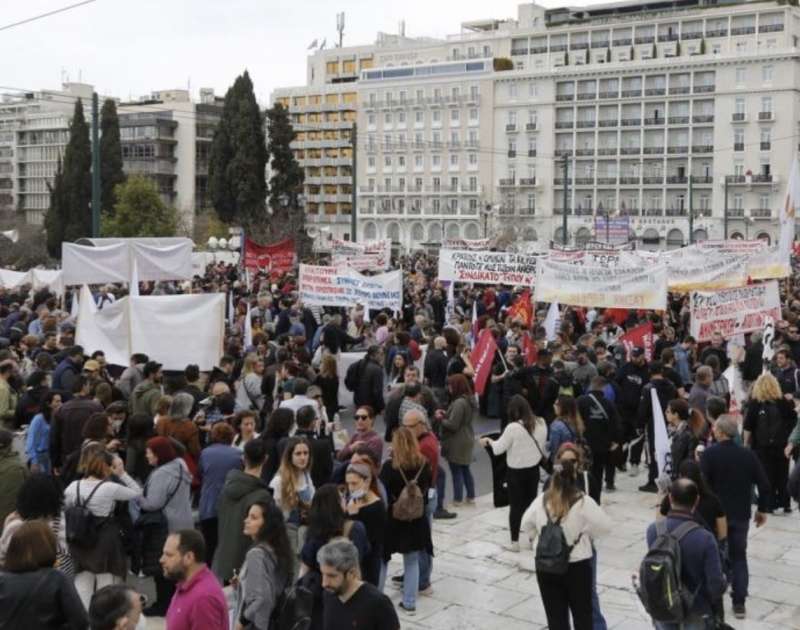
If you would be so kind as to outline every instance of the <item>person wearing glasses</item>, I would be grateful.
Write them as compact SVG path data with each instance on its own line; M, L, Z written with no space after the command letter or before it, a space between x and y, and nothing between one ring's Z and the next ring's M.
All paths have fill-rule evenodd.
M383 445L383 439L374 429L374 411L370 406L364 405L356 409L355 418L355 425L356 431L347 444L338 452L337 459L340 461L349 461L353 453L354 449L360 445L364 445L374 452L378 460L382 461Z

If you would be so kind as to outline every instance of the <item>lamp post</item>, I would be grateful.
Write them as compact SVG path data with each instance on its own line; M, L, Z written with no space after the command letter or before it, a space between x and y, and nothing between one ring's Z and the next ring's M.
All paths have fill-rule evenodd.
M688 182L688 208L689 230L689 243L690 245L694 243L694 224L693 201L693 197L692 176L690 172Z
M724 233L724 239L727 240L728 238L728 188L729 184L727 176L724 176L724 213L723 217Z
M563 206L562 229L563 234L562 237L562 244L566 247L568 240L568 219L567 215L568 207L568 178L569 156L565 153L562 166L563 170L563 182L564 186L563 193Z

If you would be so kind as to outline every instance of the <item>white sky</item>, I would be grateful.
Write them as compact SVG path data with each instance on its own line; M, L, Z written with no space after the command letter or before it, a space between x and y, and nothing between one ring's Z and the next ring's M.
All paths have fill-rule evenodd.
M193 95L197 96L200 87L212 87L221 95L245 67L251 72L258 100L266 106L271 91L276 88L304 84L307 47L315 38L326 38L330 47L336 39L336 12L346 12L344 46L374 43L377 31L397 33L399 20L406 20L406 35L441 37L459 32L460 22L479 19L516 17L518 0L350 0L146 0L98 0L94 3L8 30L0 30L0 86L30 90L59 88L63 71L70 80L94 84L99 93L123 98L136 97L161 89L186 88L190 81ZM0 27L71 4L78 0L0 0ZM544 0L546 6L597 4L598 0L559 1Z

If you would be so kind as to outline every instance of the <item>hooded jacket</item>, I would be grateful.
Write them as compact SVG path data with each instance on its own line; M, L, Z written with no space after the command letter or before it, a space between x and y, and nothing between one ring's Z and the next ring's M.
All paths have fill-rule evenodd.
M130 398L130 407L131 415L142 414L150 416L154 416L158 399L162 396L161 386L149 380L144 380L135 387Z
M244 519L250 506L257 501L272 502L272 496L267 485L260 477L256 477L239 470L231 470L227 475L218 503L218 544L213 560L212 569L221 582L229 581L235 569L240 567L252 542L243 532Z

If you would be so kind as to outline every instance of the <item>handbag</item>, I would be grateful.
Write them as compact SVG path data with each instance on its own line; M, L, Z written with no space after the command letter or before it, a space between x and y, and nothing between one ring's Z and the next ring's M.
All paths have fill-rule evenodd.
M548 475L552 474L553 469L553 465L551 460L546 456L543 450L539 444L533 433L529 433L529 434L541 456L541 459L538 465L542 467L542 468Z
M176 494L183 481L183 473L179 480L161 508L149 511L141 511L134 524L137 540L135 552L138 562L135 562L145 575L156 575L160 570L158 563L158 558L169 531L167 519L163 511Z

